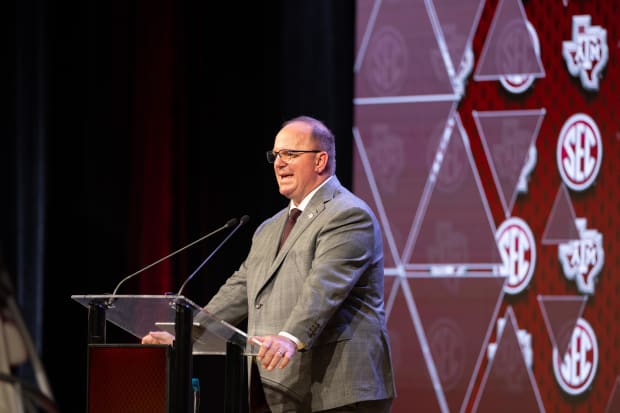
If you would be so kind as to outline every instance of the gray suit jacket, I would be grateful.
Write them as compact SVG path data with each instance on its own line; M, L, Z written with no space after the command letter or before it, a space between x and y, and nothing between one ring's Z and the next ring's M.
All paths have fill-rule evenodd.
M263 384L284 391L290 396L309 401L314 412L360 401L390 398L395 396L389 341L387 333L384 308L383 249L379 224L371 209L360 199L344 188L334 176L315 195L298 219L281 251L276 255L277 245L287 217L288 207L262 223L255 232L248 257L207 304L206 309L215 316L235 324L248 317L248 335L267 335L285 331L299 338L305 345L305 350L297 353L286 368L269 371L260 368Z

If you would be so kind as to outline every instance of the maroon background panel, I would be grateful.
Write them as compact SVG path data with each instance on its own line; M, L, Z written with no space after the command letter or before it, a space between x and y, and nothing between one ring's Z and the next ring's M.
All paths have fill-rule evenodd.
M441 42L417 42L416 37L398 32L415 25L414 34L436 22L435 31L417 39L436 39L441 28L449 49L457 43L450 40L458 37L463 45L470 34L465 24L447 24L442 19L448 3L416 1L407 2L391 1L375 2L358 0L356 63L355 127L354 188L376 211L384 226L386 265L386 300L389 317L388 324L395 350L398 399L394 407L395 413L412 411L410 405L425 405L431 411L472 412L485 373L491 364L487 356L488 344L499 343L496 320L514 312L515 329L527 332L531 340L531 376L540 398L542 412L604 413L620 377L620 303L620 190L620 117L620 70L617 65L620 54L620 5L617 1L579 0L519 1L515 0L455 2L460 7L467 3L472 11L480 4L479 20L473 18L471 36L472 66L462 85L462 95L455 89L454 97L438 86L432 94L414 82L429 82L434 71L418 70L424 64L438 66ZM493 175L493 166L485 152L483 139L472 114L476 112L543 110L544 116L534 142L537 152L535 165L528 177L528 191L517 195L508 216L521 218L529 226L535 242L536 261L533 276L524 291L503 296L497 318L491 321L488 340L480 349L481 365L472 381L475 385L462 406L448 398L449 394L431 390L433 377L441 383L441 370L434 365L437 361L424 352L429 337L420 337L424 332L423 312L416 305L415 283L395 282L400 278L412 277L416 272L405 264L417 264L409 252L416 250L416 225L421 226L424 220L444 219L426 208L434 184L427 176L403 176L406 171L422 173L430 168L420 163L427 159L428 141L436 132L438 111L424 118L414 115L440 102L449 102L456 104L455 115L460 118L483 191L471 191L470 196L481 196L497 229L507 217ZM591 293L585 292L566 275L559 257L559 244L542 242L556 196L563 183L556 159L557 144L564 122L576 113L584 113L593 119L600 130L602 146L602 163L594 183L582 191L568 190L568 199L577 219L586 219L586 228L601 233L604 262ZM522 93L511 93L497 80L475 80L474 76L497 9L510 3L514 12L520 3L527 19L536 32L544 75L536 77L530 87ZM592 327L598 346L598 361L594 378L588 388L576 395L568 394L556 380L553 365L553 344L537 299L541 296L585 296L586 301L581 318ZM579 77L570 73L562 53L563 42L572 40L574 15L590 15L592 25L606 29L608 59L601 73L598 91L585 87ZM371 81L385 85L386 94L369 93ZM453 74L447 69L435 70L438 78L457 73L461 65L456 62ZM459 216L469 213L458 209L470 203L455 198L454 207ZM421 21L403 23L405 14ZM496 405L496 411L510 411L513 407ZM490 402L486 398L478 406L487 409ZM444 268L448 273L459 270L459 261L454 268ZM513 346L498 350L504 356ZM402 184L397 187L387 186L392 181ZM431 192L423 193L424 181ZM467 269L461 268L461 275L468 276ZM455 117L445 115L447 124ZM391 23L390 16L402 16ZM472 20L473 13L462 13ZM496 365L492 374L500 374ZM452 59L459 54L451 50Z

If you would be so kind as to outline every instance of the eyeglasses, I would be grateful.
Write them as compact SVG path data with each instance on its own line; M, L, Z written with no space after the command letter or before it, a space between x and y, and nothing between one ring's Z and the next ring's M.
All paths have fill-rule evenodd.
M287 163L304 153L316 153L323 152L320 150L297 150L283 149L279 151L267 151L266 153L267 161L270 163L274 163L278 155L281 160Z

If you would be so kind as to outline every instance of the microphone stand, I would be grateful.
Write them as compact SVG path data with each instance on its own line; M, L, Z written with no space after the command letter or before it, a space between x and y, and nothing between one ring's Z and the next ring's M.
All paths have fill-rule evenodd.
M193 319L193 308L189 305L185 299L181 299L177 296L174 301L175 317L175 338L173 345L172 369L170 371L170 393L172 412L190 413L192 405L190 402L192 398L192 388L191 383L193 371L192 333Z
M150 264L131 274L122 279L117 285L112 293L110 298L107 303L108 307L112 305L117 292L121 285L130 279L150 268L155 265L192 246L197 243L214 235L220 232L225 229L229 228L235 225L237 225L238 221L236 218L231 218L226 224L215 230L194 241L187 245ZM234 229L236 230L239 225Z
M191 328L193 319L192 314L192 308L185 299L181 302L177 297L175 301L175 320L177 339L174 344L176 348L172 362L173 366L170 372L170 391L169 412L191 413L189 402L191 395L191 357L192 353ZM89 303L88 310L88 344L104 344L106 340L106 311L112 307L118 290L122 284L155 265L209 237L238 224L239 220L234 218L229 220L226 224L206 235L156 261L125 277L117 284L112 294L108 299Z
M238 223L238 219L232 218L226 224L181 248L123 278L116 286L108 300L89 303L88 312L88 344L102 344L106 342L106 310L112 307L118 290L122 284L146 270L163 261L194 245L199 242L208 238L220 232L225 229L232 227Z
M249 217L245 214L239 221L237 225L211 253L194 271L190 276L188 276L181 286L176 296L179 297L187 284L197 273L212 257L227 241L237 230L249 220Z
M187 284L198 272L238 229L250 219L246 214L239 221L236 226L225 238L193 272L183 283L180 288L174 299L175 315L175 339L173 343L173 367L172 371L174 375L171 379L172 386L171 391L171 401L175 407L173 411L178 412L190 412L192 393L191 379L193 369L192 348L193 308L181 294Z

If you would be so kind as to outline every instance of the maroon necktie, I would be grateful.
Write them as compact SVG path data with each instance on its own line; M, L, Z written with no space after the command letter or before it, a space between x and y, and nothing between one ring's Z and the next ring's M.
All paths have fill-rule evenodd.
M295 224L299 215L300 215L302 211L296 208L293 208L290 212L290 213L281 237L280 242L278 249L278 253L284 243L290 232L292 228Z

